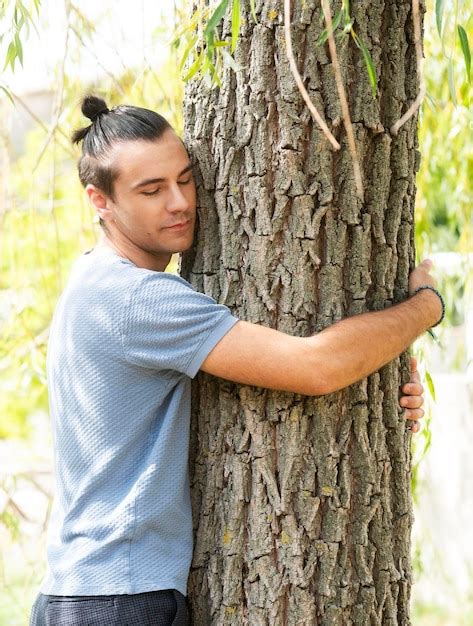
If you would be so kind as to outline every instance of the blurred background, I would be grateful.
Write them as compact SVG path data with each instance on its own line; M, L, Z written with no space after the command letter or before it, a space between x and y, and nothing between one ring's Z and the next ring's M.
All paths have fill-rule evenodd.
M95 244L100 232L75 171L79 152L69 141L70 131L87 123L80 113L80 100L87 91L102 95L110 106L126 102L160 111L182 133L181 105L184 87L180 65L185 50L174 42L179 31L188 29L192 3L181 0L100 1L38 0L0 2L0 63L7 61L0 77L0 523L0 626L27 625L29 611L45 569L45 534L53 491L51 442L45 374L45 358L50 319L74 259ZM425 20L424 67L427 95L421 108L419 134L422 159L416 202L416 245L418 261L428 256L435 261L434 273L447 304L447 321L435 329L437 340L426 334L413 345L426 393L422 431L413 438L413 491L416 517L412 544L415 581L413 589L413 624L425 626L473 626L473 492L468 482L473 473L473 291L471 278L473 274L473 115L467 50L458 35L458 23L462 24L468 40L473 43L473 17L465 2L428 0ZM14 60L9 45L18 36L21 51ZM177 271L175 259L167 271Z

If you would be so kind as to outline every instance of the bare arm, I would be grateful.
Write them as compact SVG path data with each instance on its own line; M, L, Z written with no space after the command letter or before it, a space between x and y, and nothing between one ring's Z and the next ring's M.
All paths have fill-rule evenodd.
M317 334L307 338L296 337L259 325L240 321L221 339L202 364L201 369L207 373L240 383L310 395L323 395L343 388L371 374L395 358L403 351L421 334L439 320L440 301L432 291L424 290L405 301L382 311L364 313L339 321Z
M365 313L339 321L316 335L308 338L315 352L324 355L324 393L330 393L346 387L376 371L394 359L412 344L415 339L439 320L440 301L436 295L430 291L421 291L410 299L382 311Z

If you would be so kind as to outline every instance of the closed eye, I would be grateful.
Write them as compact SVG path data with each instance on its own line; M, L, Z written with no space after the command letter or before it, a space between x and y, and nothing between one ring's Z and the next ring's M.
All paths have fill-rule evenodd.
M157 189L149 192L143 191L141 193L146 196L150 196L157 195L160 191L162 189L158 188ZM192 178L192 176L190 176L187 180L183 181L178 181L178 184L181 185L189 184L191 182Z

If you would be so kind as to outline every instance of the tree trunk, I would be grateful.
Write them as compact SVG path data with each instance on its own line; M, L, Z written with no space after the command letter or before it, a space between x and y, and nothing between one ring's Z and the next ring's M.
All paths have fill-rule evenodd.
M406 298L408 275L414 264L414 221L415 175L419 164L416 115L393 137L388 130L416 98L418 87L410 0L353 1L351 8L355 31L369 49L377 71L379 95L373 98L362 54L349 35L336 40L363 174L365 201L356 198L352 165L327 45L314 45L324 27L320 4L311 0L293 2L291 29L295 59L309 94L343 148L334 152L305 106L291 74L285 49L282 0L257 1L258 24L249 16L249 2L242 2L242 29L236 52L240 72L225 71L222 88L211 91L197 79L188 83L185 99L185 140L198 165L199 219L195 249L182 259L181 273L198 289L227 305L238 317L294 335L309 336L341 319L366 311L381 310ZM318 398L237 385L199 373L194 384L190 470L196 543L189 585L195 625L408 625L411 580L410 535L413 518L410 493L410 435L398 403L400 386L409 378L407 352L371 376L339 392ZM221 33L229 38L228 12Z

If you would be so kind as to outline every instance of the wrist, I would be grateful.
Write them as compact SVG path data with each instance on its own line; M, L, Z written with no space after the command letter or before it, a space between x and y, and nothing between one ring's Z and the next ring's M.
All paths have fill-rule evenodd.
M443 298L439 291L432 286L428 285L424 285L415 289L412 295L418 298L422 297L424 300L424 306L428 308L429 313L431 312L431 318L434 322L429 325L430 329L440 324L443 320L445 316L445 303Z

